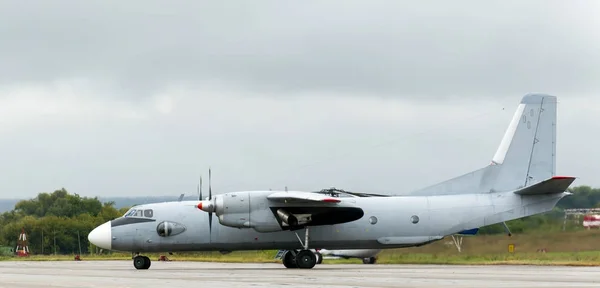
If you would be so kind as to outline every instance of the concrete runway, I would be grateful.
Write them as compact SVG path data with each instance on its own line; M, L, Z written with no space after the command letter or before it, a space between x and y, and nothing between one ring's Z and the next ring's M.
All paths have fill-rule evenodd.
M288 287L382 287L513 287L600 287L600 267L558 267L536 266L470 266L414 265L366 265L362 264L348 265L335 265L321 264L310 270L286 269L280 264L237 264L186 262L163 262L153 261L150 270L135 270L131 261L34 262L30 261L4 262L0 263L0 287L20 288L41 287L133 287L137 288L166 287Z

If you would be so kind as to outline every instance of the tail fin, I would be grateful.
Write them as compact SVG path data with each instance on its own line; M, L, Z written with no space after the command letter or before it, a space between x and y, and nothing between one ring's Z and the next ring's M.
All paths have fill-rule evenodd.
M489 166L414 192L409 194L416 195L440 195L478 193L485 193L516 190L550 178L555 175L556 133L557 100L555 96L543 94L527 94L522 99L515 113Z

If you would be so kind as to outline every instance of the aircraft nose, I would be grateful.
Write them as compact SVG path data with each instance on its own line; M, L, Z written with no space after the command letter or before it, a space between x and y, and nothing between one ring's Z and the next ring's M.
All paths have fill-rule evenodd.
M104 249L111 250L112 237L111 226L111 222L109 221L92 230L89 234L88 237L89 242L99 247Z

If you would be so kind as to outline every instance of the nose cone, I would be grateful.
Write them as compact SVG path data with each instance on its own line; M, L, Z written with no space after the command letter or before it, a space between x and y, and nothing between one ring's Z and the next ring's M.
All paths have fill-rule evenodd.
M101 248L109 250L111 249L112 238L111 227L111 222L109 221L92 230L89 234L88 237L89 242Z

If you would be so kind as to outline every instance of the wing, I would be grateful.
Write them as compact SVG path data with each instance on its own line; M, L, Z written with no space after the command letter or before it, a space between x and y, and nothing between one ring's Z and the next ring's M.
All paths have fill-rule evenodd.
M307 226L334 225L354 221L362 218L364 212L360 207L356 207L353 203L337 198L326 195L310 192L289 191L285 192L274 192L266 197L271 203L269 207L275 216L281 228L285 230L289 229L293 230Z
M338 189L334 187L326 189L323 189L319 191L316 191L313 193L326 194L330 195L334 197L338 197L343 194L349 195L355 197L389 197L392 195L387 195L370 193L352 192L341 189Z
M289 191L287 192L276 192L271 194L267 196L267 199L271 201L283 203L338 203L342 200L325 195L309 192Z

